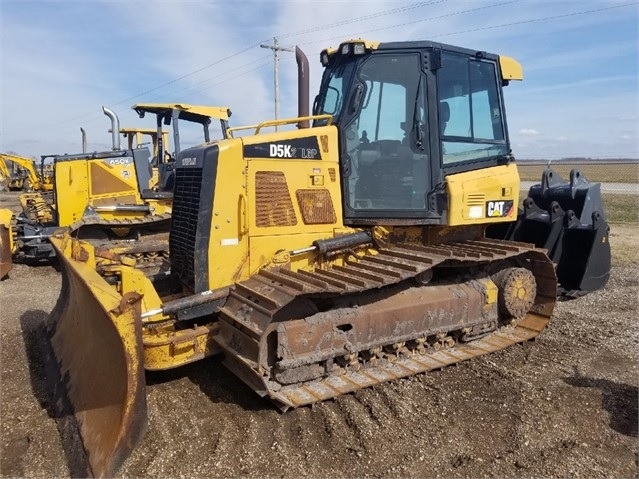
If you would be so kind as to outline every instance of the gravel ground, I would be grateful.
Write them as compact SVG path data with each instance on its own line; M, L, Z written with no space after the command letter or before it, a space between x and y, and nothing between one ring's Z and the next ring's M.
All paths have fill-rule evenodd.
M615 265L607 289L579 299L559 303L552 322L537 340L435 372L372 387L331 401L281 414L223 367L216 357L166 373L147 374L149 426L146 436L119 473L125 477L582 477L637 478L637 382L639 365L637 316L639 248L636 227L614 225L612 239ZM52 266L31 267L17 264L8 280L0 283L1 408L2 429L0 473L3 477L36 477L69 476L72 459L66 457L51 413L35 331L53 308L60 289L60 276Z

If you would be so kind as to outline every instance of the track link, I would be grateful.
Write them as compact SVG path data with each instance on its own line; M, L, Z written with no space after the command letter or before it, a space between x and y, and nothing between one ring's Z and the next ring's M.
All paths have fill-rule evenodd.
M475 357L495 352L515 344L533 339L544 329L549 322L548 318L538 315L531 315L515 326L505 327L499 331L466 344L459 344L448 349L423 354L412 352L406 357L385 361L381 364L363 366L354 370L346 370L323 379L284 387L278 391L274 391L271 398L284 410L326 400L383 382L402 378L438 369Z
M377 254L346 262L345 265L310 271L293 271L280 267L263 270L245 281L236 284L219 316L220 332L216 339L226 354L225 364L260 395L268 396L284 410L327 399L381 382L424 372L495 351L536 337L547 325L556 300L556 278L553 265L544 252L528 244L488 239L480 239L430 246L401 244L379 249ZM381 318L373 319L374 313L360 313L364 317L345 323L340 319L363 309L342 304L341 311L329 310L323 318L313 304L343 298L357 298L368 294L391 297L421 282L428 283L433 271L451 268L460 271L501 269L513 266L524 267L531 271L536 281L536 292L533 306L523 318L505 323L481 311L476 314L477 319L459 326L457 317L469 307L465 305L449 311L449 318L436 318L444 326L435 328L415 320L387 319L395 310ZM359 339L367 336L360 331L369 327L385 341L344 342L330 348L320 347L330 337L336 344L341 337L338 329L343 328L346 336L353 333L349 328L358 329ZM449 294L455 299L461 295L483 295L477 278L471 278ZM424 299L422 316L426 317L437 301L438 290L430 290L432 300ZM437 315L446 317L448 305L437 309ZM428 293L431 286L424 286L414 294ZM314 349L304 350L307 344L318 344ZM479 301L469 299L472 307Z

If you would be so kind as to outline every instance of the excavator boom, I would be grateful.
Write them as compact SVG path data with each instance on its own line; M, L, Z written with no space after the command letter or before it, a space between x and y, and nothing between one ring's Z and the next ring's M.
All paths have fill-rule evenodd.
M0 153L0 158L4 163L4 168L0 167L0 173L8 168L6 162L13 163L25 173L23 174L16 172L10 177L9 188L13 190L17 190L26 189L39 191L44 190L50 191L53 187L50 177L42 175L42 176L37 173L32 159L23 157L17 155L6 153Z

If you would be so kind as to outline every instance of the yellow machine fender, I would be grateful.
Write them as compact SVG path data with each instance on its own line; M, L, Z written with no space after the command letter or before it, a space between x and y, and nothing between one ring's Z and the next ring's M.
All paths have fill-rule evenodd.
M141 295L135 291L121 296L104 281L95 270L95 259L92 248L87 248L85 243L65 235L56 235L51 241L59 259L63 280L63 287L57 304L49 319L48 333L60 376L65 385L67 399L73 411L86 455L91 474L97 477L112 476L141 439L147 424L145 388L142 349L141 310Z
M13 266L12 259L14 245L13 244L13 235L11 223L13 215L12 211L5 209L0 209L0 280L4 279L11 270Z

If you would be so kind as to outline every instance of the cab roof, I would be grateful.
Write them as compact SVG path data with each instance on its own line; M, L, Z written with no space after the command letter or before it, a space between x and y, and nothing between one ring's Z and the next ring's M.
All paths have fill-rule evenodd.
M231 110L227 107L207 106L184 104L160 103L138 103L131 108L136 111L140 117L144 117L144 113L161 114L174 110L180 111L178 118L184 120L203 124L209 122L211 118L216 118L220 120L227 121L231 115Z
M328 58L340 53L353 54L355 45L363 46L364 52L369 53L374 50L403 50L433 48L460 53L470 57L487 58L499 62L503 80L523 80L523 69L520 63L510 57L490 53L447 44L429 41L376 42L359 38L361 39L350 39L341 43L337 49L331 47L324 49L320 55L323 64L327 63Z
M151 128L131 127L121 127L120 129L120 133L123 134L135 133L148 134L156 134L157 132L157 128ZM168 133L168 130L162 130L163 133Z

